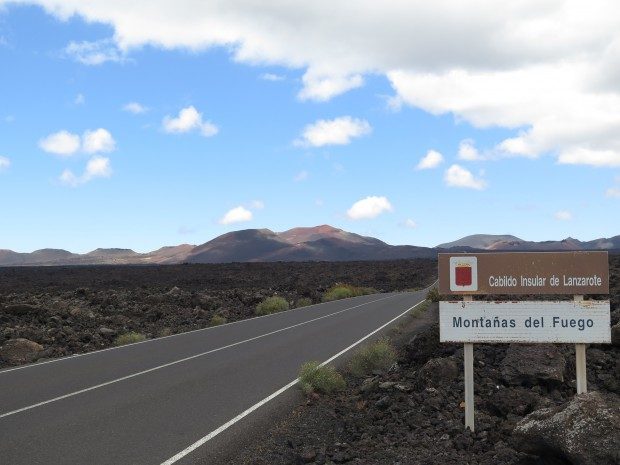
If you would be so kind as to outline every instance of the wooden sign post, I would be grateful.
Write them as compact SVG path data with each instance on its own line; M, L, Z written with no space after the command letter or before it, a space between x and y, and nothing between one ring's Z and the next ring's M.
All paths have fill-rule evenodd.
M440 342L464 342L465 427L475 431L474 413L473 343L575 343L577 394L587 392L586 343L611 343L610 301L584 300L584 294L609 294L609 273L607 252L507 252L502 253L454 254L439 254L439 291L441 295L462 296L462 301L440 301ZM528 295L573 294L573 301L474 301L472 296L489 294Z
M581 394L587 392L587 380L586 357L586 344L582 343L575 344L576 364L576 384L577 394ZM583 302L583 295L574 295L574 302Z
M465 404L465 427L470 429L473 433L475 430L475 424L474 413L475 409L474 404L474 380L473 363L474 359L473 350L473 343L466 343L464 345L464 382ZM473 297L471 295L463 296L463 301L473 301Z

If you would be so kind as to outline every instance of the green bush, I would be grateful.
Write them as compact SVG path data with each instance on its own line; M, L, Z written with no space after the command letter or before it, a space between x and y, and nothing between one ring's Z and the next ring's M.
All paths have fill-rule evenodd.
M320 366L320 362L311 361L303 364L299 372L300 385L305 394L309 394L313 392L317 392L327 394L344 389L346 385L344 378L332 366Z
M287 300L279 296L273 296L267 298L263 301L257 305L256 314L261 316L283 311L288 310L289 308L289 304Z
M371 288L354 286L346 284L337 284L325 292L322 298L323 302L328 302L336 300L370 294L377 292L375 289Z
M118 336L115 338L114 343L116 346L120 346L133 343L140 342L146 340L146 336L140 333L134 332L132 331Z
M224 317L216 314L211 319L209 323L209 326L217 326L225 324L227 321L228 320Z
M305 297L297 300L295 306L297 307L296 308L308 306L313 304L313 301L309 298Z
M387 339L382 339L358 350L349 363L349 370L355 377L361 377L370 374L376 370L386 371L396 362L396 352L390 343Z
M425 300L417 306L411 311L410 315L413 317L417 317L421 315L428 310L428 309L430 305L430 300Z
M434 287L428 291L426 298L432 302L439 302L441 297L437 288L435 287Z

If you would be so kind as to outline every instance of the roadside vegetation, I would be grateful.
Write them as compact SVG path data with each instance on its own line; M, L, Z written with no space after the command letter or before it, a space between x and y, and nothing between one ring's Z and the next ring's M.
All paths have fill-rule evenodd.
M345 284L337 284L325 292L322 298L323 302L328 302L341 299L371 294L376 292L375 288L367 287L361 287Z
M412 310L410 314L413 317L417 317L421 315L427 311L431 303L431 301L427 299L421 303Z
M115 338L114 343L115 346L120 346L133 343L140 342L146 340L146 336L140 333L132 331L118 336Z
M308 395L314 392L325 394L329 394L333 392L340 391L346 387L346 383L342 375L334 368L330 366L320 366L320 362L310 361L302 365L299 372L300 386L303 392Z
M257 305L256 310L256 315L262 316L279 312L287 310L290 308L288 301L282 297L278 296L273 296L267 298Z
M225 324L228 320L224 317L216 314L211 319L209 323L209 326L214 327L212 326L217 326Z
M349 370L352 375L356 377L362 377L371 374L375 371L380 371L385 372L396 362L396 351L388 339L384 338L373 343L358 350L349 363Z
M427 299L431 301L432 302L439 302L441 297L437 288L435 287L434 287L428 291L427 295Z
M295 307L298 308L308 306L313 304L313 302L310 298L304 297L302 297L296 301Z

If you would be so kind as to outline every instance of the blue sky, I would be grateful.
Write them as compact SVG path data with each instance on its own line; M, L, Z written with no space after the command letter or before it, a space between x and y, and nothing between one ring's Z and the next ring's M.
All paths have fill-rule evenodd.
M179 243L202 243L227 231L249 228L285 229L324 224L379 238L389 243L432 246L473 233L510 233L529 240L561 239L570 236L584 240L620 234L620 143L609 134L618 127L618 107L599 112L597 96L618 97L615 89L583 92L583 85L556 84L563 94L546 100L546 85L556 88L552 71L540 89L540 112L529 110L537 104L502 91L515 79L489 55L489 70L479 72L476 64L427 64L416 69L419 57L394 58L390 66L371 62L340 69L339 60L320 61L321 40L281 53L277 45L283 38L263 29L246 34L239 25L239 39L202 38L198 45L191 39L128 36L123 25L137 19L120 12L81 11L79 3L67 12L0 1L0 195L2 199L0 247L24 252L50 246L83 253L98 247L127 247L141 252ZM540 82L538 71L558 61L571 62L561 49L531 70L528 64L516 64L510 72L523 73L516 82ZM562 103L572 96L585 106L577 112L591 117L574 124L589 131L579 136ZM275 44L256 53L251 42ZM431 150L442 154L429 156L426 170L419 163ZM346 56L356 56L355 44L344 42L342 48L351 47ZM497 105L489 104L488 93L498 92ZM449 67L469 73L460 79ZM589 65L575 61L575 69Z

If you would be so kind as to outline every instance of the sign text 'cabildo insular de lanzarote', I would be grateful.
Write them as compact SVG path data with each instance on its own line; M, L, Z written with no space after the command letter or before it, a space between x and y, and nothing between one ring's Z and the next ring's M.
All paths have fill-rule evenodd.
M571 294L575 295L592 294L609 294L609 272L607 251L593 251L591 252L517 252L462 254L439 254L439 291L441 295L460 294L472 295L477 294Z

